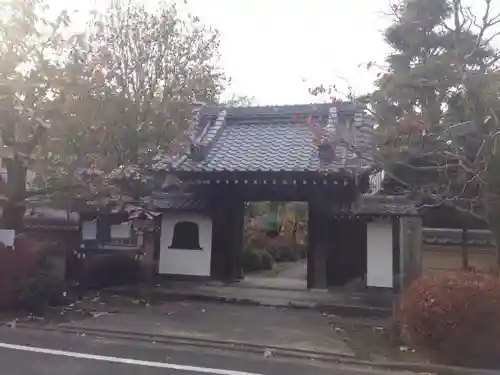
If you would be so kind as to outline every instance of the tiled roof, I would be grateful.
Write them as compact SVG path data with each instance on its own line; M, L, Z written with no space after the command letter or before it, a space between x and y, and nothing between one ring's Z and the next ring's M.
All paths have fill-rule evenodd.
M353 204L353 213L360 215L390 215L413 216L419 214L418 209L415 204L408 197L403 196L380 195L376 194L374 195L363 195Z
M291 171L318 170L320 166L318 154L312 142L310 133L306 126L283 120L281 122L275 121L273 123L266 121L250 124L241 123L229 124L222 131L218 140L210 150L202 161L182 164L181 168L187 170L218 171L263 171L284 170Z
M32 208L27 210L23 219L24 228L36 230L66 230L70 231L79 229L79 215L75 212L68 213L68 211L55 209L44 207L40 207L36 208Z
M191 194L169 193L157 193L152 196L147 198L146 202L151 209L170 210L190 210L199 211L205 209L206 205L204 201Z
M51 231L79 231L79 225L72 223L63 223L45 222L28 220L23 222L23 227L30 230Z
M365 126L371 129L371 125L364 114L360 115L360 110L356 113L356 107L350 103L320 104L272 107L216 108L205 108L200 112L198 127L194 130L197 141L198 156L194 153L181 159L174 168L178 171L197 171L201 172L224 171L249 172L256 171L337 171L342 169L358 171L362 168L369 168L369 165L340 143L336 145L333 159L327 160L320 153L319 147L314 141L313 133L308 124L308 119L311 115L316 124L323 127L331 137L340 137L336 127L338 118L345 122L346 116L350 116L354 124L352 128ZM366 132L360 131L359 144L366 143ZM156 169L162 169L161 161L156 165Z

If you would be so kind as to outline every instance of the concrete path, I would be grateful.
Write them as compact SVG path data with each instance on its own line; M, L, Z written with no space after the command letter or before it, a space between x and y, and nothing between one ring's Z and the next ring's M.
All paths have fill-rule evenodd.
M220 282L210 281L205 283L173 281L166 282L155 287L147 286L130 286L116 287L106 290L106 294L113 294L130 296L140 299L152 298L160 301L183 300L213 301L261 305L279 307L286 307L315 308L331 314L353 317L387 317L391 315L394 295L387 293L358 293L342 291L334 291L278 288L264 287L253 284L251 280L232 284L224 284Z
M284 262L275 264L275 270L251 273L247 274L244 279L238 284L243 287L264 288L287 290L305 290L307 286L307 262L304 260L300 260L296 262Z
M296 262L283 262L279 271L277 277L292 279L296 279L298 280L305 281L307 277L307 264L306 260L300 260Z
M344 356L354 356L354 354L330 326L325 318L318 312L311 310L295 310L257 306L244 306L228 304L201 302L172 302L159 306L151 307L141 314L109 314L78 322L62 325L66 327L94 330L102 329L106 330L162 336L184 337L190 339L198 339L241 343L266 347L325 353Z

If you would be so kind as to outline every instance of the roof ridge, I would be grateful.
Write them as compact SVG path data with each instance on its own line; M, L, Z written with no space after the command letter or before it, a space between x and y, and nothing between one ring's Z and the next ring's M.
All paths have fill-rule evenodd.
M338 101L337 102L321 103L299 104L273 105L267 105L236 107L212 106L207 106L202 109L199 118L216 117L222 109L227 111L227 117L230 118L232 117L237 118L242 117L246 118L259 117L268 117L294 115L305 115L303 116L315 115L328 116L331 108L334 107L338 109L339 113L346 112L344 111L354 112L360 107L358 103L345 101L346 102Z

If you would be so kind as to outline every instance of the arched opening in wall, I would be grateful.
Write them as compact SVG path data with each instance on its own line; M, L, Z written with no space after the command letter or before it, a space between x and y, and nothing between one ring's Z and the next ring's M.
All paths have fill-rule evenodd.
M172 242L169 248L172 249L200 250L203 250L200 245L199 238L199 227L197 223L190 221L182 221L175 224L173 233Z

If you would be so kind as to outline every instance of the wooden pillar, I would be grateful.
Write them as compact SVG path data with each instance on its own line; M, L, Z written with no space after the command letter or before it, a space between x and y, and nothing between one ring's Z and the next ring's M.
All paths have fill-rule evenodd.
M140 262L140 279L148 285L153 285L154 280L156 273L158 265L157 259L155 259L156 247L157 246L156 241L157 234L153 231L144 231L143 235L143 241L141 249L143 256Z
M326 215L322 213L320 202L316 200L311 200L309 204L308 233L309 245L307 260L307 288L323 289L327 289L327 271L328 247L329 243L328 238L329 230Z
M211 209L213 224L212 249L211 274L213 278L229 282L233 282L242 277L242 273L241 269L242 263L243 232L244 210L244 202L235 195L228 193L213 200L218 203Z
M243 242L244 207L244 202L241 200L234 200L228 210L228 220L226 224L228 239L228 248L229 266L228 275L229 281L235 281L241 279L243 276L242 268Z
M391 217L392 229L392 236L393 254L392 258L393 262L393 290L397 291L401 290L402 286L402 276L401 253L401 231L400 218L395 216Z
M468 238L468 229L465 225L462 229L462 268L465 270L469 270L469 259Z
M366 267L366 222L354 219L340 219L336 218L331 221L331 233L333 234L328 255L328 286L342 286L354 279L359 278L364 278Z
M233 245L232 252L232 274L231 276L233 280L239 280L243 278L242 260L243 252L243 242L244 220L244 201L239 199L234 202L232 214L233 218L232 223L232 230L233 236L232 241Z
M87 251L83 250L75 250L75 256L77 260L78 264L78 269L77 292L77 296L78 300L83 299L88 289L88 265L87 267L88 261L88 256Z
M227 254L226 253L226 237L225 239L226 232L224 216L226 212L220 208L211 211L212 221L212 243L211 266L211 277L220 280L225 280Z
M161 249L161 245L162 225L163 216L160 215L156 217L155 216L154 220L152 236L153 244L153 264L151 272L152 272L152 279L158 274Z
M351 233L349 233L349 229L344 219L334 218L331 221L331 230L332 234L331 238L330 251L328 255L327 272L327 281L329 286L339 286L343 285L343 281L345 278L346 269L345 258L349 249L346 248L351 245L350 244Z

